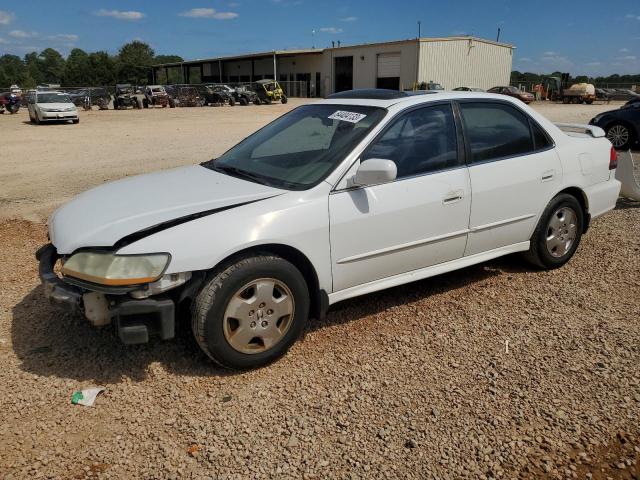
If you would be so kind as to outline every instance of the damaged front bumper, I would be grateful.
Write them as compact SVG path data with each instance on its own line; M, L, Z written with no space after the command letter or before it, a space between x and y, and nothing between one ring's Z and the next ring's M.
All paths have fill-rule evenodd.
M56 249L51 243L40 248L36 253L39 264L39 274L44 290L45 296L53 303L61 305L73 312L82 313L95 327L114 323L121 341L126 344L147 343L151 334L157 335L164 340L175 337L175 320L176 302L185 298L193 288L182 288L179 295L163 295L151 298L134 298L129 294L135 289L129 288L108 289L102 286L79 282L72 284L60 278L54 271L54 267L59 258ZM193 281L186 285L193 287Z

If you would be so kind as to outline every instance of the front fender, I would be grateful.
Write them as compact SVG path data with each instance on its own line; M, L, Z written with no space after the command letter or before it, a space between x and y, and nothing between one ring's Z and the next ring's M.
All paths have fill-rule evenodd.
M324 184L308 192L290 192L286 194L190 221L145 237L120 249L119 254L131 254L157 252L170 252L172 259L166 273L175 273L211 269L227 258L240 251L265 244L278 244L295 248L307 257L316 270L320 288L330 292L332 288L329 232L328 195L329 185Z

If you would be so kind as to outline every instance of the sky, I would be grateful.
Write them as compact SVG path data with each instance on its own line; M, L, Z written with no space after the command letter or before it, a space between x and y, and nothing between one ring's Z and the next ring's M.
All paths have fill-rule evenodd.
M114 54L125 41L140 40L149 43L157 54L177 54L186 59L194 59L271 50L330 46L332 41L340 41L344 45L412 38L417 37L419 20L423 37L437 37L467 34L495 40L499 27L501 31L500 41L516 45L513 70L539 72L566 71L576 75L640 74L640 0L566 0L551 2L511 0L385 0L132 0L28 0L14 1L0 0L0 55L7 53L19 55L53 46L65 55L74 47L90 51L105 50Z

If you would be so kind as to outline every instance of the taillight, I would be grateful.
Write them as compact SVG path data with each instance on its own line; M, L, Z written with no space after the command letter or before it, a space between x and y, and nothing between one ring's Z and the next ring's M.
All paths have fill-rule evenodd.
M614 147L612 146L610 151L610 155L609 168L611 170L618 168L617 167L618 158L617 153Z

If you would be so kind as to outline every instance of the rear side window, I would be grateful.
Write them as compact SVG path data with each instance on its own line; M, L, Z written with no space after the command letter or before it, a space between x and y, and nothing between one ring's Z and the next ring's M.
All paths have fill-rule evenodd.
M470 149L472 163L494 160L502 158L523 155L535 151L528 118L516 109L508 105L500 103L476 102L465 102L460 104L461 111L465 127L465 133Z
M397 166L397 179L456 167L461 165L457 152L457 144L456 129L451 104L444 104L427 107L419 108L402 115L391 123L384 133L373 142L363 154L362 159L378 158L392 160Z

